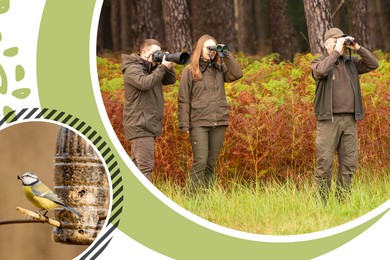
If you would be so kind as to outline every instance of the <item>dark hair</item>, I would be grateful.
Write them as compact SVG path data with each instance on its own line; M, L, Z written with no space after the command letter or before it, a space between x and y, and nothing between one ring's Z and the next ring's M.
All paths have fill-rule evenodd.
M154 39L145 39L140 46L140 53L141 53L143 49L147 48L153 45L156 45L160 47L160 48L162 47L160 42Z

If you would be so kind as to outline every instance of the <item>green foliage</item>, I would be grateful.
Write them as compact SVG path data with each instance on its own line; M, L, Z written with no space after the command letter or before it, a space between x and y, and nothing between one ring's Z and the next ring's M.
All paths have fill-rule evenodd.
M113 62L106 58L97 57L97 63L99 83L100 85L101 91L111 93L109 94L113 95L115 91L123 89L123 82L121 70L121 65L118 63Z
M112 93L116 91L116 90L120 90L123 89L123 79L121 78L116 78L110 79L106 78L102 78L99 82L101 87L101 91L109 92Z
M315 130L315 118L313 110L315 83L311 75L310 64L315 57L310 54L297 54L292 62L277 62L278 58L276 54L260 58L238 54L238 60L245 75L239 80L225 85L230 111L230 123L221 152L217 172L221 185L225 186L234 181L250 183L260 179L269 179L280 180L291 179L297 181L312 176L315 168L315 152L314 148ZM358 124L359 140L359 162L361 166L371 169L389 169L390 163L387 150L390 145L389 135L390 95L389 89L390 81L390 55L377 51L375 53L381 66L376 70L361 76L361 83L366 115L365 120ZM177 96L183 66L175 65L178 80L175 84L165 87L165 111L163 134L158 140L155 153L157 178L163 180L167 179L183 186L192 163L192 154L187 134L179 132L177 114ZM98 69L104 103L114 129L126 150L130 153L128 142L124 138L121 118L123 107L123 85L120 64L104 58L98 58Z

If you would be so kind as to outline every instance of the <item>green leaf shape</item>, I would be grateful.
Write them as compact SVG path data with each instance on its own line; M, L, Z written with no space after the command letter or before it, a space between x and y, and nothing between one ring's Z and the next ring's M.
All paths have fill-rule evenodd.
M6 74L3 68L0 63L0 94L4 94L3 95L7 93L8 85L7 75Z
M19 88L21 89L17 89L12 92L12 95L17 98L19 99L23 99L28 97L30 95L31 91L29 88Z
M22 81L20 80L24 79L25 75L25 71L23 67L24 66L18 65L17 65L15 69L15 77L17 82Z
M10 6L10 0L0 0L0 14L4 14L5 13L9 10Z
M3 56L11 57L16 56L18 53L18 47L11 47L11 48L4 50L3 54L5 55Z
M0 31L0 42L2 39L2 35Z
M6 122L8 123L12 121L15 118L16 114L14 110L10 107L8 106L4 106L3 109L3 113L4 117L8 117L7 118Z

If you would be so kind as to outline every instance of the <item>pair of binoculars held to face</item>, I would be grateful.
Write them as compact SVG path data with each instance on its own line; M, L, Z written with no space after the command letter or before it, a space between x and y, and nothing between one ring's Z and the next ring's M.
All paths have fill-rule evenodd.
M346 36L345 38L344 45L347 46L352 46L356 44L356 40L352 37L350 36Z
M215 51L217 52L226 54L228 51L228 47L224 44L219 44L212 46L210 46L206 47L210 50Z

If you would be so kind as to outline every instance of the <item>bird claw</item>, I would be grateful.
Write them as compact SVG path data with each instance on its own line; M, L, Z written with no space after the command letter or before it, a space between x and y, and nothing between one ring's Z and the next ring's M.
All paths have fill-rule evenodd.
M34 212L46 218L49 218L45 215L48 213L48 210L40 209L42 210L38 210ZM45 211L45 213L43 214L40 213L42 212Z

